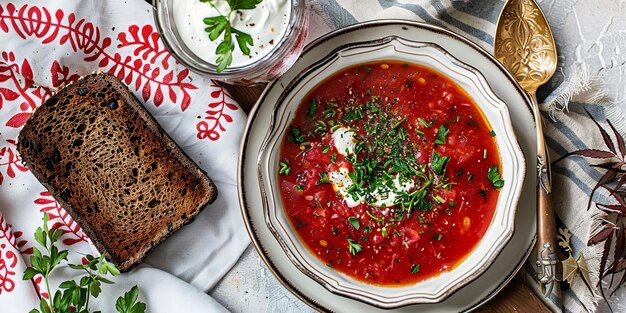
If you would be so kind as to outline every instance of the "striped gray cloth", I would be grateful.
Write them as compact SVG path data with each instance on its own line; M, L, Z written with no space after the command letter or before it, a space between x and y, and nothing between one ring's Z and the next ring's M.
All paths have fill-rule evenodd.
M557 74L548 84L539 90L539 100L543 105L548 146L553 160L571 151L590 148L606 149L594 124L586 115L583 108L589 110L595 118L601 121L610 120L623 135L626 128L623 110L626 106L626 93L623 87L626 81L626 53L626 36L625 1L600 0L596 1L546 0L539 2L553 29L558 47L559 67ZM471 40L488 51L493 51L494 35L497 21L504 2L496 0L455 1L447 0L409 0L399 1L377 0L318 0L311 3L311 40L331 30L362 21L385 18L395 18L421 21L450 29ZM596 231L599 214L595 209L586 210L591 189L602 176L601 172L589 166L586 160L580 157L571 157L553 167L554 177L553 205L557 210L559 226L569 229L572 234L571 243L575 259L581 254L588 260L590 273L594 288L598 280L599 262L602 247L587 247L590 232ZM563 283L563 300L549 297L545 303L555 311L574 312L608 310L597 291L592 294L578 276L570 286ZM610 300L613 311L626 311L626 296L619 290ZM525 267L528 285L536 289L534 261L528 261ZM599 193L594 200L605 203L611 200L606 194Z

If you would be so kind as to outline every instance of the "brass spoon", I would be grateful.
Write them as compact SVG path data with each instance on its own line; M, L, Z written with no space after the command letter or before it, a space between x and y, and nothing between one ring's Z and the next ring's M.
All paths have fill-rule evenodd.
M550 165L542 128L542 121L536 95L537 88L546 83L554 75L557 65L557 58L556 47L551 30L540 8L534 0L508 0L502 10L496 29L494 48L494 55L512 74L530 96L536 125L537 139L537 168L538 172L537 199L537 254L538 278L545 296L553 292L560 298L560 289L556 279L556 266L558 262L556 254L556 234L555 217L550 198L551 188L551 180Z

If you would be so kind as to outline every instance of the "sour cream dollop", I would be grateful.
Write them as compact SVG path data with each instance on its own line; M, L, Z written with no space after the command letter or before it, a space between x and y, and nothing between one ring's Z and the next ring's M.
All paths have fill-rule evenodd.
M285 34L291 15L291 0L264 0L253 9L236 11L230 16L231 24L234 28L250 35L253 39L254 44L250 49L250 55L245 55L241 52L233 33L233 42L235 46L232 63L229 67L241 67L252 63L271 52ZM224 34L213 41L209 39L208 34L205 30L204 18L225 15L230 11L230 7L225 0L212 0L215 9L210 3L197 0L175 0L173 7L174 20L180 36L187 47L200 58L209 63L216 64L217 55L215 53L216 48L222 41Z
M349 176L349 170L345 167L340 167L338 171L333 171L328 173L328 177L332 185L334 190L340 194L348 207L353 207L366 202L364 196L357 196L347 193L354 183ZM378 207L390 207L395 205L395 202L400 193L407 192L415 186L414 181L400 182L400 177L396 176L393 180L392 187L381 186L372 193L371 198L376 199L370 205ZM353 130L344 127L340 127L332 133L334 147L338 153L348 156L354 153L356 142Z

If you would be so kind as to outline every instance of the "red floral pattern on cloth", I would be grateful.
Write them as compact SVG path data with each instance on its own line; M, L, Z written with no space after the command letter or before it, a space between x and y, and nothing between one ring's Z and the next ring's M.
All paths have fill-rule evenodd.
M115 76L139 92L144 101L150 101L157 107L162 105L166 95L172 103L179 104L181 112L187 110L192 101L189 91L199 89L189 80L189 70L179 66L160 41L159 35L151 25L131 25L127 31L118 34L119 45L113 48L118 52L111 52L112 39L101 35L100 28L85 19L78 19L75 13L66 14L60 9L52 13L45 7L23 5L18 8L11 2L4 6L0 4L0 32L14 32L23 39L38 38L44 45L56 42L61 45L70 45L74 52L81 52L85 54L84 61L89 63L96 62L98 67ZM226 130L223 125L232 121L224 110L238 110L237 105L221 106L221 111L210 114L213 118L198 123L198 138L219 139L219 133ZM27 101L28 106L21 110L30 112L21 112L14 127L21 126L35 107L43 102L50 92L42 87L36 87L43 89L39 91L39 101ZM20 73L24 78L22 89L27 89L33 87L32 70L25 59L21 69L13 67L13 73ZM65 67L53 64L51 71L53 79L57 79L59 73L65 74L65 82L74 81L78 76L70 76ZM124 56L119 50L131 49L132 53ZM17 95L9 91L8 98L15 100ZM56 80L53 87L62 86L61 81ZM15 55L8 54L11 62L15 61ZM222 87L214 86L219 92L223 93ZM0 62L0 71L4 68ZM0 76L1 83L4 76ZM205 135L207 131L212 135Z
M28 241L22 238L24 234L20 231L11 232L11 228L2 215L0 215L0 295L4 292L11 292L15 287L15 279L21 279L21 273L16 273L14 270L17 264L19 256L14 251L18 251L22 254L29 255L33 253L33 248L28 246Z
M81 75L87 74L86 69L99 69L115 76L129 86L130 90L143 101L148 109L157 109L176 114L191 113L195 123L182 126L195 134L196 140L218 141L228 130L228 124L234 123L233 112L239 110L235 102L219 85L196 77L195 83L189 70L181 66L166 49L152 24L141 25L133 24L115 29L103 29L90 20L88 16L82 17L76 13L41 5L0 3L0 34L9 34L12 40L22 40L30 46L39 45L45 52L48 47L60 47L71 54L68 58L40 58L32 53L21 53L0 47L0 190L18 190L24 186L22 197L28 194L28 199L21 210L32 210L28 224L37 217L37 221L28 227L38 227L43 213L50 215L49 228L62 230L59 244L69 246L80 253L96 253L95 249L87 236L80 227L49 193L33 182L34 178L22 161L16 149L16 136L33 112L60 88L79 79ZM23 267L29 265L29 255L33 253L33 247L23 237L32 238L33 228L25 232L31 236L25 236L24 232L11 230L2 213L12 213L5 216L13 223L13 218L20 218L15 208L1 207L0 218L0 294L13 292L21 281ZM40 297L48 298L42 277L38 275L31 280ZM199 111L206 111L201 117Z
M33 202L43 207L39 211L43 213L47 213L49 217L50 229L60 229L62 233L62 242L66 245L73 245L79 242L83 242L90 243L89 239L80 227L52 196L49 191L44 191L40 193L40 197Z
M69 45L74 52L85 53L84 62L96 62L98 67L115 76L139 92L144 101L150 101L157 107L162 105L166 97L173 103L179 104L181 112L187 110L193 100L189 91L199 88L189 82L189 70L180 67L164 47L152 25L131 25L128 30L117 35L119 43L115 52L108 51L113 41L110 37L102 36L99 28L85 19L78 19L75 13L66 14L61 10L51 11L44 7L25 5L18 7L11 3L0 5L0 31L7 33L13 32L23 39L40 39L42 45L50 44ZM18 105L19 111L11 116L3 126L20 130L35 109L48 99L55 89L77 80L80 76L55 60L49 68L52 86L43 86L35 84L32 65L27 58L17 59L14 51L1 51L0 56L0 110L9 105ZM213 84L212 96L218 100L209 103L206 119L197 123L197 137L201 139L218 140L221 132L227 131L223 124L232 123L232 118L226 111L238 109L230 97L217 85ZM89 239L78 225L45 190L34 202L41 207L39 211L48 213L52 229L62 229L62 242L67 245L83 242L89 243ZM8 139L0 151L0 186L6 177L15 178L18 172L27 172L15 148L15 140ZM0 243L0 292L11 292L15 286L15 274L13 270L19 258L13 251L6 249L6 243ZM4 218L0 214L0 238L14 241L21 236L21 232L12 233ZM41 277L36 277L33 281L43 297L49 296L40 290ZM27 240L15 241L15 249L23 248ZM131 49L131 54L123 55L119 50ZM31 247L21 252L25 254L32 254Z

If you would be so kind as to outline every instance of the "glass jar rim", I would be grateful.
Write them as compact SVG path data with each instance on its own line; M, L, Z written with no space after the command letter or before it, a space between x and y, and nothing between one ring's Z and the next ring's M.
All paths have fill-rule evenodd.
M255 61L242 66L228 67L218 74L217 69L217 65L208 62L199 57L187 47L177 31L171 6L181 0L153 0L154 14L157 30L161 37L163 43L175 59L189 69L199 74L226 81L252 77L256 74L264 73L270 70L275 63L279 62L282 55L289 51L289 46L295 41L298 34L293 32L299 29L297 26L303 23L305 11L305 4L304 0L290 0L291 13L287 27L284 33L278 41L273 49Z

